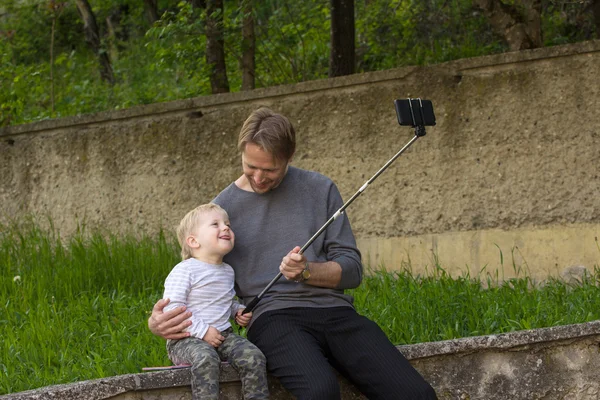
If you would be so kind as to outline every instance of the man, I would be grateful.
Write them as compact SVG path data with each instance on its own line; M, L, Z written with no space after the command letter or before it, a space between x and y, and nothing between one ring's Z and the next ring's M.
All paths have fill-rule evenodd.
M278 280L255 307L247 336L266 356L268 369L297 399L340 399L340 390L333 367L349 379L368 399L436 399L435 392L388 339L378 325L354 311L352 297L345 294L343 290L358 287L362 278L362 266L359 252L347 216L343 215L332 222L302 255L298 243L305 243L344 203L334 182L322 175L290 166L295 150L295 131L288 118L262 107L250 115L241 129L238 144L242 157L243 174L213 200L227 211L237 236L235 248L223 260L234 267L236 275L236 294L247 305L280 271L285 278ZM189 314L184 307L162 313L169 300L163 299L156 304L148 323L152 332L165 338L175 339L185 337Z

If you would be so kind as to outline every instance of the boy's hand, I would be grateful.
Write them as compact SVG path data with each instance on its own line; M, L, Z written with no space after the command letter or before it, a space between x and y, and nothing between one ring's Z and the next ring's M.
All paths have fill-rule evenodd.
M225 339L221 334L219 330L218 330L212 326L210 326L202 339L203 340L211 345L216 348L220 346Z
M250 312L245 314L241 314L243 313L243 309L241 309L237 311L235 318L236 323L241 326L243 327L247 326L250 321L252 316L252 312Z

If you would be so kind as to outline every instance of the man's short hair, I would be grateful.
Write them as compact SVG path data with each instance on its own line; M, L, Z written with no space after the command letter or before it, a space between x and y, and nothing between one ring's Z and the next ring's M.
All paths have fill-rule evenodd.
M238 142L238 151L243 152L247 143L251 143L255 144L265 151L273 155L276 159L288 162L294 154L296 145L295 132L294 128L290 122L284 115L278 114L267 108L263 107L253 111L244 123L241 129Z
M208 203L199 206L187 213L180 222L180 223L177 229L177 236L181 249L181 256L183 261L192 257L192 250L187 244L187 238L196 226L198 222L198 218L204 214L214 210L222 211L226 216L227 213L223 208L216 204L212 203Z

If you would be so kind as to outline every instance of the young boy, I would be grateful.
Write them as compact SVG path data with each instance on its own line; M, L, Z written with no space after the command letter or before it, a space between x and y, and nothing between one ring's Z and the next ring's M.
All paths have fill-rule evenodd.
M231 266L223 262L223 257L234 248L234 236L226 211L216 204L209 203L198 207L188 213L182 220L177 230L178 239L181 246L182 261L174 267L165 282L164 298L171 299L168 309L184 305L192 314L192 325L187 329L190 333L190 337L179 340L167 340L167 348L169 357L174 364L191 364L192 380L192 399L219 399L219 369L221 360L227 360L240 374L244 399L267 399L269 395L267 382L266 359L260 350L249 341L233 333L229 319L234 318L239 325L246 326L251 318L251 312L242 316L243 306L234 300L234 272Z

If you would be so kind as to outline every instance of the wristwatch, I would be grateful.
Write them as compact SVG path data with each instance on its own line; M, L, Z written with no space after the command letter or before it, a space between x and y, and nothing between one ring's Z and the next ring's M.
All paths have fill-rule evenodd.
M307 260L305 263L305 267L301 274L301 276L299 282L303 282L309 279L311 275L310 269L309 268L309 264Z

